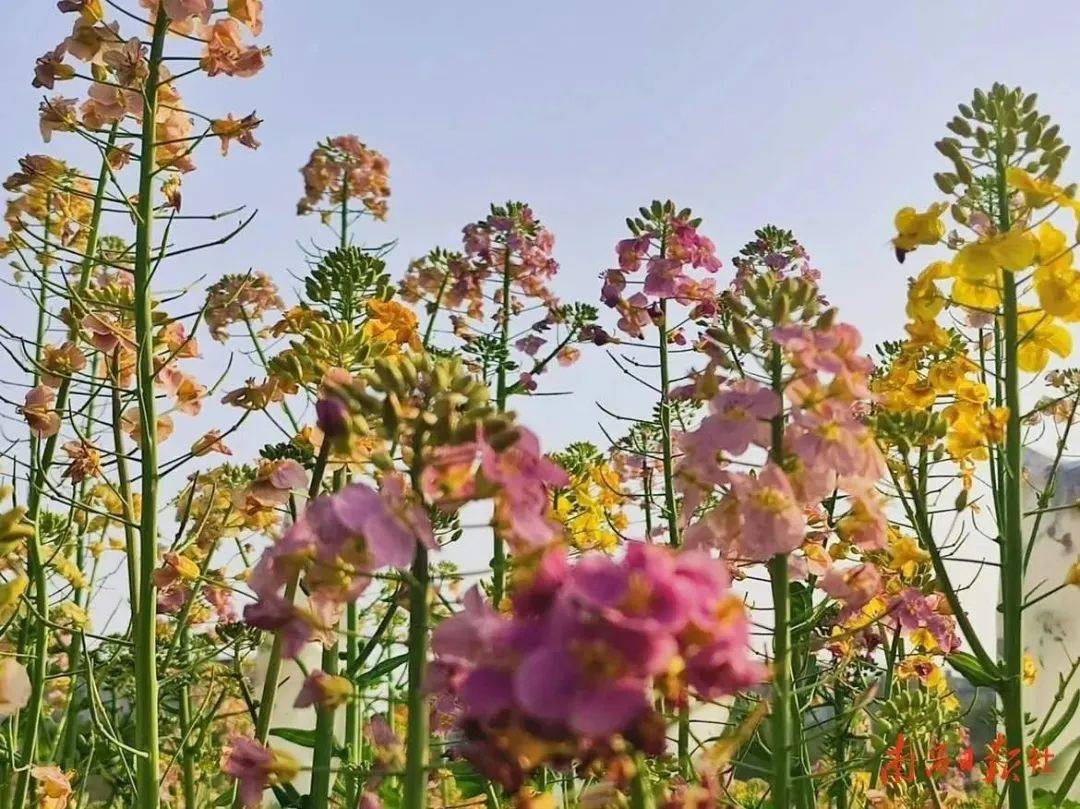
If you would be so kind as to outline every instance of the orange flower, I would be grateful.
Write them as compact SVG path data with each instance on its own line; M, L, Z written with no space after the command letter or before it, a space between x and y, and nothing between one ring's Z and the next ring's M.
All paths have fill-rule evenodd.
M21 411L33 434L39 439L48 438L58 433L60 426L60 415L53 409L56 397L55 393L49 388L43 385L39 385L27 392Z
M242 41L242 30L240 24L234 19L216 20L208 31L203 31L208 41L200 63L210 77L222 74L239 77L250 77L258 73L264 66L265 62L263 50L255 46L247 45Z
M227 9L230 16L234 19L248 26L254 36L261 36L263 27L263 0L228 0Z
M38 809L66 809L69 805L69 800L73 792L69 775L64 772L54 765L34 767L31 771L32 777L39 782L38 792L39 796Z
M216 452L227 456L232 455L232 451L224 444L219 430L214 429L207 432L192 445L191 450L191 454L197 457L203 456L212 452Z
M258 149L261 144L254 136L253 132L262 122L254 112L239 120L235 119L231 113L224 119L216 119L211 122L211 130L213 134L220 138L223 155L227 155L231 141L235 138L242 145L253 150Z
M47 386L54 388L59 387L62 379L70 377L74 373L82 370L86 365L86 358L73 342L69 341L60 346L47 345L42 348L41 371L41 382Z
M101 456L97 448L83 440L75 440L64 443L63 449L71 460L69 465L62 476L69 479L74 483L80 483L91 477L100 477L103 473L101 466Z

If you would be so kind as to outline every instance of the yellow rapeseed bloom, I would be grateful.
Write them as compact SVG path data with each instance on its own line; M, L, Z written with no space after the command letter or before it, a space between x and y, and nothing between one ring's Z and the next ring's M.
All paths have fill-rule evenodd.
M1025 312L1018 316L1020 340L1017 359L1020 369L1032 373L1039 373L1046 367L1051 352L1063 358L1067 357L1072 351L1072 339L1069 330L1056 322L1052 316L1039 312Z
M900 258L906 253L912 251L921 245L934 245L945 236L945 226L940 217L948 207L943 203L935 203L924 212L918 212L914 207L904 207L897 212L894 222L898 235L891 240Z
M920 547L915 538L895 532L890 538L888 551L890 556L888 567L897 571L905 578L910 578L914 576L920 566L930 561L931 557L929 553Z
M957 254L953 261L953 268L958 279L971 282L988 280L996 277L999 269L1016 272L1031 265L1035 260L1038 253L1039 245L1037 238L1031 232L1023 230L1011 230L1005 233L993 235L965 245Z
M1038 666L1033 656L1029 653L1025 653L1023 657L1021 674L1023 681L1026 685L1033 685L1037 679L1038 671Z

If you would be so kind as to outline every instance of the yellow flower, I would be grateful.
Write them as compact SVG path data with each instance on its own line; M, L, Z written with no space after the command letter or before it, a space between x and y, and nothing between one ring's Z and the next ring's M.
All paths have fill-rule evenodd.
M1006 170L1006 180L1009 186L1021 192L1029 206L1035 208L1041 208L1053 202L1078 211L1078 203L1067 195L1064 189L1047 179L1033 177L1030 173L1015 167L1011 167Z
M1048 314L1070 321L1080 320L1080 272L1070 267L1055 264L1038 268L1034 274L1034 284L1040 307Z
M1065 581L1067 585L1080 586L1080 558L1079 556L1069 569Z
M913 320L934 320L945 306L946 301L938 289L933 278L927 276L924 270L909 286L906 310L907 316Z
M971 280L960 278L954 282L950 295L952 301L958 305L978 310L989 311L997 310L1001 303L1001 274L999 270L994 280L983 279Z
M905 329L909 336L909 342L912 348L928 348L942 350L948 347L950 343L948 332L931 319L927 321L915 321L906 325Z
M25 575L21 575L0 585L0 623L5 622L15 612L20 599L28 584L28 580Z
M898 258L903 259L903 255L921 245L934 245L945 235L945 226L941 219L941 215L948 206L942 203L936 203L920 214L914 207L906 207L899 210L895 217L894 223L898 234L892 241L897 253Z
M1026 685L1034 685L1038 674L1038 666L1033 656L1029 653L1025 653L1022 662L1022 671L1021 673L1023 681Z
M921 548L913 537L897 534L890 538L889 547L890 560L889 567L894 570L899 571L904 578L910 578L915 575L919 566L930 561L931 557L929 553Z
M1039 244L1034 234L1024 230L1011 230L1003 234L997 234L966 245L958 252L952 264L957 278L969 281L985 281L996 277L998 270L1018 271L1032 264L1037 256Z
M1063 358L1067 357L1072 351L1072 339L1068 330L1054 321L1053 317L1037 312L1026 312L1018 316L1020 343L1018 350L1018 363L1021 370L1032 373L1038 373L1046 367L1051 352Z
M928 380L938 395L953 393L964 379L965 374L972 370L970 361L963 357L957 357L950 360L936 363L928 370Z
M928 652L932 652L939 648L939 644L933 633L923 626L912 632L911 637L911 641L915 646Z

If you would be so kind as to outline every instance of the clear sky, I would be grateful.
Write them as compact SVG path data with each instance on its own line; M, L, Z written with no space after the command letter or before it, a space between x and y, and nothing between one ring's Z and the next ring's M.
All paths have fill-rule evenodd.
M1060 121L1067 138L1080 129L1080 87L1072 69L1080 25L1064 3L1053 16L1031 14L1016 2L767 2L576 0L477 2L359 2L355 0L267 0L265 42L275 49L266 71L253 80L197 79L185 93L190 106L209 115L260 113L262 148L255 154L237 147L226 161L204 148L199 170L185 181L185 214L246 203L260 208L255 223L233 243L169 270L170 287L255 266L289 285L288 271L303 267L298 243L318 230L293 214L302 187L297 170L318 138L351 132L390 157L393 195L389 222L367 232L367 241L400 240L390 262L395 273L434 245L459 246L461 225L483 216L490 200L525 199L556 235L562 271L555 288L565 300L597 301L600 271L609 265L626 216L657 196L694 208L725 259L766 222L793 229L823 272L826 293L872 342L895 336L902 322L905 274L889 250L893 212L904 204L924 205L936 197L930 174L943 166L932 144L972 88L999 80L1040 91L1040 107ZM11 167L22 153L42 151L35 111L42 94L30 86L34 58L62 39L72 19L58 13L52 0L5 0L7 26L0 27L0 88L5 94L0 153ZM638 397L599 350L549 383L577 394L522 407L548 448L579 438L599 439L595 399L641 411L625 400ZM70 96L85 89L69 84L60 88Z

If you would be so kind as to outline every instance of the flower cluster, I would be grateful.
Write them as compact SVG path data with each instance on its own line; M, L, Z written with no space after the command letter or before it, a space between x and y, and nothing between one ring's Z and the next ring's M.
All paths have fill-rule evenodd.
M411 562L418 542L432 549L436 546L429 518L401 477L388 474L377 489L361 483L352 484L332 494L314 499L300 516L264 554L253 569L248 583L258 599L244 609L245 620L251 625L281 633L287 657L296 657L305 644L317 638L329 646L336 642L336 628L346 604L355 601L371 583L373 571L388 567L407 567ZM293 603L283 595L289 583L301 579L309 598L306 608Z
M859 353L859 333L847 324L821 323L815 326L788 325L775 328L765 336L792 371L780 393L750 378L719 382L709 403L710 412L697 429L678 437L684 453L679 466L680 484L691 507L705 501L715 486L721 490L720 499L691 524L684 539L691 546L720 548L729 558L760 561L801 548L808 534L806 511L841 490L851 495L851 507L835 527L845 540L863 549L884 548L886 520L873 489L885 469L871 432L859 416L858 405L866 397L870 361ZM772 456L755 472L734 471L730 464L754 449L771 451Z
M567 487L553 490L553 515L562 525L568 544L579 550L600 550L611 552L620 544L620 539L629 526L629 516L626 509L629 499L622 477L614 464L605 458L590 444L578 443L557 454L554 459L568 472L569 480Z
M458 748L480 770L510 790L517 790L536 767L607 758L625 741L655 755L663 750L663 723L655 708L658 696L671 705L685 704L689 693L710 700L760 682L763 673L748 651L748 624L742 600L730 590L724 566L699 552L679 552L635 542L619 562L601 554L588 555L572 566L563 550L548 550L514 588L510 615L497 613L474 588L466 598L465 609L442 623L432 638L436 657L431 675L433 690L449 692L457 701L457 724L464 737Z
M389 176L389 162L385 156L361 142L355 135L345 135L330 138L316 147L301 170L304 183L304 194L296 207L299 215L317 212L326 218L330 215L324 208L332 209L347 206L352 199L358 201L365 210L378 219L386 218L390 193Z
M56 48L36 60L34 86L52 89L57 81L73 80L79 72L63 60L69 56L92 67L93 79L85 101L80 106L77 99L58 97L42 102L40 128L47 143L55 131L74 131L79 127L96 132L107 132L129 118L141 123L144 113L145 85L150 76L149 52L138 37L124 38L117 22L104 23L99 3L60 3L60 10L77 13L72 34ZM163 20L171 31L205 43L197 64L210 76L222 75L250 77L262 70L268 50L244 42L244 26L257 36L262 30L262 0L229 3L218 20L212 4L200 0L140 0L152 16L151 21ZM177 81L163 64L154 64L156 83L156 165L184 173L195 168L191 155L195 145L207 135L219 137L226 152L229 138L237 138L249 148L258 148L252 133L260 122L253 114L242 119L209 120L205 133L196 133L194 118L189 114L177 88ZM118 171L132 159L127 147L115 147L110 141L109 154L113 169Z
M697 231L701 221L693 218L689 209L677 212L670 201L663 205L655 201L650 209L641 208L642 218L630 220L633 236L619 242L616 248L619 266L606 272L601 295L602 302L620 313L618 328L633 337L641 338L645 328L661 319L660 303L670 299L692 308L691 317L706 316L713 312L716 293L715 280L694 272L715 273L721 265L712 242ZM645 267L645 278L640 290L629 294L626 288L633 283L629 278Z

